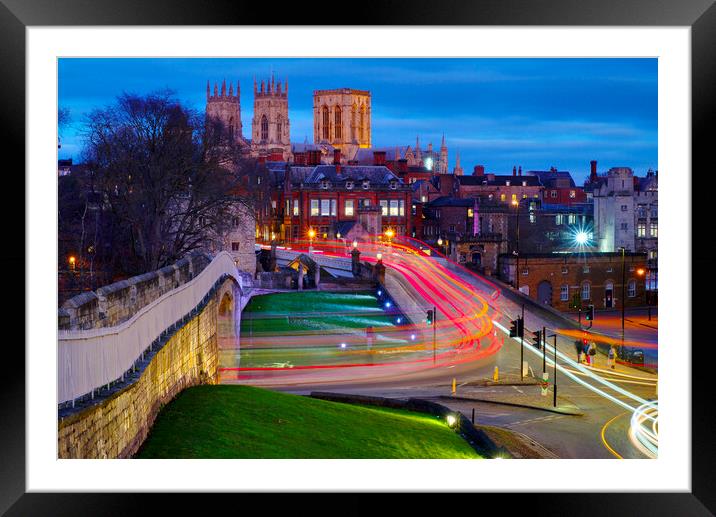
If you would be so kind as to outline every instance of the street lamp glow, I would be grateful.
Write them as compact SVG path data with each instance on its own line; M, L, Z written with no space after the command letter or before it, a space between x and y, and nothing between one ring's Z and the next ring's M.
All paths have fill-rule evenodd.
M338 238L336 239L341 239L341 235L339 231L336 236Z
M437 243L440 247L441 246L443 245L443 241L442 238L438 238Z
M315 237L316 233L316 232L312 227L310 230L309 228L308 234L309 238L313 239Z
M352 245L355 250L358 246L358 244L357 240L354 240L352 244Z
M376 257L378 261L381 261L382 259L382 253L377 253Z
M395 233L392 229L388 229L385 231L385 235L390 239L395 235Z
M583 245L587 243L589 239L589 237L587 233L583 231L578 231L575 235L575 240L578 245Z
M428 157L425 162L425 165L426 169L431 171L433 167L433 159L430 157Z
M645 271L643 268L640 268L636 270L637 275L642 276L644 275Z
M455 416L451 414L449 414L448 416L447 414L446 420L449 427L454 427L457 421Z

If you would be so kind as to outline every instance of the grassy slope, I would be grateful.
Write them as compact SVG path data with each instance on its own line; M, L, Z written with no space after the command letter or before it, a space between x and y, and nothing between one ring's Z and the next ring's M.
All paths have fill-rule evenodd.
M147 440L136 457L143 458L359 458L385 459L416 458L478 458L477 453L458 435L437 418L422 414L341 404L244 386L198 386L184 391L161 412Z

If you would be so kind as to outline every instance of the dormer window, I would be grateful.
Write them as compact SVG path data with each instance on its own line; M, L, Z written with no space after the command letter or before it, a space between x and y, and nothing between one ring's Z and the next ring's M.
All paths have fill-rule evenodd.
M330 182L326 180L322 180L320 183L320 188L323 189L328 189L330 185Z
M352 181L347 181L346 184L346 189L348 190L352 190L354 187L354 182Z
M390 180L389 185L391 190L392 189L396 189L397 187L397 181L395 180Z
M525 181L523 181L522 184L523 188L525 186L527 186L527 182Z
M365 191L366 190L369 188L370 184L368 180L364 180L362 183L362 187Z
M506 186L510 186L510 184L511 184L509 180L506 180L505 185Z

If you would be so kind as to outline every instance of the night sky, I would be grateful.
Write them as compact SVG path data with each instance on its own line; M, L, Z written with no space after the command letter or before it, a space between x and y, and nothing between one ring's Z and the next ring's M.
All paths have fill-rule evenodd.
M72 125L62 131L59 157L79 161L82 143L81 131L83 118L90 110L111 104L122 91L143 94L165 88L174 90L177 97L199 111L204 111L207 78L213 82L240 80L243 134L250 137L253 102L253 78L268 78L273 70L277 80L288 77L291 136L292 142L312 141L312 90L347 87L372 91L372 138L374 146L414 145L418 134L423 150L430 141L437 148L444 132L449 150L450 171L454 165L456 149L460 151L461 164L468 175L475 164L483 164L488 172L511 173L514 164L526 170L547 170L551 166L570 171L579 185L589 173L589 160L598 160L600 173L616 166L628 166L641 176L650 168L657 169L657 59L388 59L384 58L346 59L227 59L223 58L93 59L59 59L59 106L70 110Z

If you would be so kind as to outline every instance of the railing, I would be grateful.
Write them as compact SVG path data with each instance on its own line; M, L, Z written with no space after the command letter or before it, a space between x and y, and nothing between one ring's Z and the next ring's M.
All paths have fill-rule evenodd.
M158 298L137 312L133 317L117 326L85 330L63 330L58 332L58 404L74 400L121 378L148 347L168 329L194 310L202 301L221 277L233 277L243 291L242 277L229 253L221 252L195 278Z

